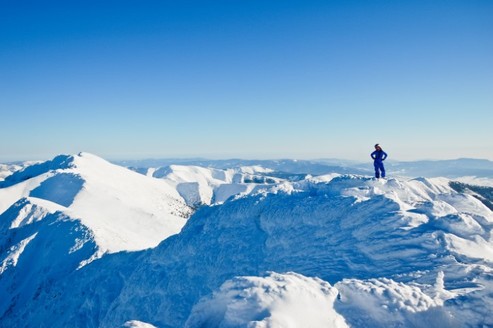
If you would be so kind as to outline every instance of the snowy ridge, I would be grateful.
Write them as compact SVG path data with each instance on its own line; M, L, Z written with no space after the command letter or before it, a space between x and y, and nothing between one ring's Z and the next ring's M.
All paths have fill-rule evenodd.
M275 184L284 180L278 178L264 175L273 171L259 166L246 166L230 169L219 169L196 166L172 165L153 171L153 176L164 180L175 187L178 192L186 201L189 206L197 207L201 205L221 204L231 197L238 195L245 195L265 186L267 184Z
M51 213L24 198L2 214L0 248L2 252L0 256L2 271L0 275L0 317L17 311L17 308L22 307L27 303L36 298L38 293L45 288L49 288L51 282L56 281L76 270L84 260L91 258L99 250L94 241L94 235L85 226L60 212ZM14 222L22 211L23 221L17 221L18 227L8 228L10 217Z
M143 325L147 323L157 327L247 327L263 327L268 326L295 327L309 314L314 327L386 327L390 326L435 327L477 327L493 325L489 310L493 307L493 280L492 241L493 213L475 197L451 189L448 179L376 180L367 177L330 175L312 178L295 183L283 182L250 194L230 199L220 206L203 207L191 217L180 233L165 240L156 248L136 253L120 253L106 256L64 276L12 311L0 315L2 322L7 325L19 322L19 318L28 318L29 324L37 326L112 327L127 324ZM47 326L44 320L47 313L57 313ZM315 315L310 308L327 310Z

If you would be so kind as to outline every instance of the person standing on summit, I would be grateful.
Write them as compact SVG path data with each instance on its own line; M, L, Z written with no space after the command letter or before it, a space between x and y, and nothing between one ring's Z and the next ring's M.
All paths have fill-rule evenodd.
M382 149L379 144L375 144L375 151L371 153L371 156L374 161L375 175L376 178L385 177L385 169L383 163L383 162L387 157L387 153L385 153Z

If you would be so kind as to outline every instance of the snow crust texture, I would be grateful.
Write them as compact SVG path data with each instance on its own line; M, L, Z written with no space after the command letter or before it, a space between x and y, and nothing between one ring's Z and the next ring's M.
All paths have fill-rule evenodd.
M308 278L295 273L279 274L271 272L265 277L238 277L227 281L210 297L204 299L194 307L184 327L328 327L343 328L348 327L343 317L334 310L334 303L338 293L337 289L331 287L328 283L316 278Z
M103 177L76 162L77 167L70 166L37 174L20 173L8 181L0 191L0 203L6 209L0 217L1 254L0 293L8 296L0 301L0 326L7 327L288 327L493 327L491 312L493 305L493 212L472 194L455 190L448 179L399 179L377 180L363 176L334 174L307 178L296 182L281 179L273 183L260 183L247 193L236 193L213 206L202 206L190 217L179 233L162 237L163 241L156 247L129 252L108 252L81 265L81 259L91 258L102 246L102 236L115 236L109 233L114 225L121 225L121 240L135 240L130 231L137 227L113 217L102 221L107 225L95 226L83 214L82 199L109 216L104 206L117 189L121 205L135 204L131 217L141 219L147 217L143 209L161 207L164 214L172 211L165 204L189 204L198 189L202 202L204 189L178 187L186 182L211 187L211 170L198 168L174 168L163 178L155 179L110 166ZM136 194L128 192L136 176L152 181ZM62 180L66 191L54 190L52 177ZM158 189L168 195L165 200L154 197ZM144 220L138 227L144 231L153 227ZM116 189L109 181L124 181ZM79 220L70 216L78 208ZM220 181L231 181L223 175ZM210 195L218 193L214 186Z

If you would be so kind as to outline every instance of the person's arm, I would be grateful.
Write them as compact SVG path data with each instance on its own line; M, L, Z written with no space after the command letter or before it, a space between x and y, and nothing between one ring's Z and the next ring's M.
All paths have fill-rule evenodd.
M386 152L382 151L382 155L383 155L382 157L382 161L386 159L388 155L387 154Z
M377 159L376 158L376 151L375 151L370 154L372 155L370 155L373 160Z

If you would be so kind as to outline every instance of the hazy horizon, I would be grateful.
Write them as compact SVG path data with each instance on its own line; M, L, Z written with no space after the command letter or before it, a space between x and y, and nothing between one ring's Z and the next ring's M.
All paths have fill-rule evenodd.
M168 161L174 160L179 161L226 161L230 160L259 161L295 160L306 161L338 161L360 163L373 162L369 155L367 159L354 159L331 157L296 158L296 157L222 157L186 156L182 156L130 157L106 157L99 154L88 152L85 153L90 153L111 162L118 162L161 161L159 160ZM492 160L486 158L464 157L458 157L456 158L445 158L441 159L427 158L421 158L408 160L404 160L396 158L388 158L386 162L409 162L432 161L443 161L466 160L484 160L492 162ZM60 153L44 158L39 157L0 160L0 164L6 164L41 161L48 161L59 155L75 155L82 152L76 152L74 153Z

